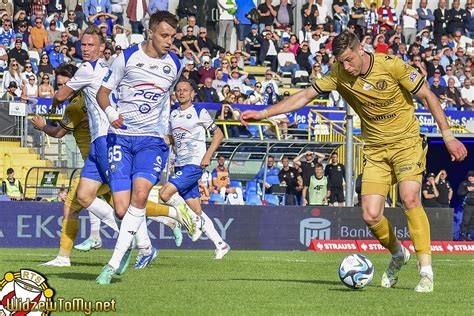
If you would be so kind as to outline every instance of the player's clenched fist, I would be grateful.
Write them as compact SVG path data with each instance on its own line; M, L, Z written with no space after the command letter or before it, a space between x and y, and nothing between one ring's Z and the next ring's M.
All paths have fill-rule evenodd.
M247 126L249 121L250 122L253 121L257 121L263 119L263 115L261 111L249 110L248 110L241 113L240 118L241 123L245 126Z

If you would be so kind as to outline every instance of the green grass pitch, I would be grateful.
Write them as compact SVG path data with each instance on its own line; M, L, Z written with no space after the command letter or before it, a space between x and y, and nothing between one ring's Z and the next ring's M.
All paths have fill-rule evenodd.
M47 278L49 285L55 289L56 296L68 299L79 297L93 301L116 299L117 313L102 313L102 315L276 315L339 314L372 314L407 315L411 314L462 315L472 315L474 308L474 290L472 274L474 270L474 255L434 255L435 293L415 293L413 289L418 280L414 258L402 270L399 283L392 289L382 289L378 283L390 257L385 254L366 254L375 266L374 282L365 289L356 291L346 288L340 281L337 274L338 266L346 253L333 253L258 251L231 251L222 261L212 260L213 251L161 250L157 260L144 270L130 268L122 277L115 277L110 286L98 286L94 281L111 254L111 250L96 250L89 253L73 252L72 267L64 268L41 267L37 265L55 257L57 249L0 249L0 279L5 272L29 268L44 274ZM56 313L66 315L74 315L74 313Z

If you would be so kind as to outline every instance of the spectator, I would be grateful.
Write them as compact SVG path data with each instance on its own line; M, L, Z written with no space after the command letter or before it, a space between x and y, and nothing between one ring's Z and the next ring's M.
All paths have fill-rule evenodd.
M257 9L259 14L259 32L263 32L263 31L267 25L273 25L274 20L277 15L277 12L272 4L272 0L265 0L265 2L259 5L258 5Z
M446 92L447 107L457 107L455 108L460 109L463 107L464 103L463 103L460 91L455 87L455 81L453 78L449 78L451 79L448 79L448 86Z
M132 29L132 34L143 34L144 29L143 25L141 21L145 16L147 12L147 4L146 0L129 0L127 8L127 16L129 19Z
M433 77L436 70L442 75L440 76L444 76L445 74L444 68L440 65L440 57L438 56L434 56L431 62L428 63L427 68L428 78L429 78Z
M123 26L124 24L124 19L123 15L124 11L124 7L128 4L126 0L111 0L111 13L115 16L117 17L116 23L119 25ZM150 0L148 7L148 12L150 15L156 10L159 5L160 0ZM166 6L167 8L167 4L168 0L166 0ZM164 9L167 10L169 9Z
M380 28L384 27L387 29L392 30L398 23L398 21L397 16L395 11L390 5L390 0L383 0L383 5L377 10L378 20Z
M221 102L225 100L231 91L230 86L226 84L222 87L221 91L218 91L219 102Z
M258 31L258 26L254 23L251 27L251 29L250 33L246 36L245 41L245 50L250 54L252 53L259 57L260 53L261 41L261 37Z
M6 50L5 50L4 46L0 43L0 72L3 73L8 67L8 63L9 57Z
M302 42L297 52L296 59L297 62L300 67L301 70L306 70L309 74L311 71L311 65L309 61L311 54L309 50L309 46L308 42L304 41L305 42Z
M4 95L2 96L2 100L13 101L18 97L20 96L19 91L18 93L19 89L17 84L15 81L11 81L4 91L6 91Z
M329 200L329 205L332 206L337 204L337 206L344 206L344 202L345 200L344 195L343 184L345 177L345 166L338 162L338 155L335 151L331 155L331 163L326 165L325 172L326 177L327 175L328 181L328 186L331 193Z
M57 68L60 64L64 62L64 57L62 53L61 52L61 45L60 41L55 41L52 48L49 46L44 49L48 52L48 54L49 60L53 68Z
M303 180L303 186L309 187L310 178L315 172L315 168L318 163L321 163L325 156L325 155L317 152L307 151L293 158L293 163L295 168L299 169ZM300 161L303 156L305 156L305 161ZM307 199L307 194L302 197Z
M199 35L200 28L197 24L196 17L192 15L187 17L187 23L186 25L182 27L182 30L183 34L189 34L188 29L191 28L192 30L192 35L196 37Z
M245 93L246 91L244 84L245 79L248 77L248 73L243 71L239 71L238 69L234 69L231 73L231 77L227 82L229 85L231 89L238 88L241 93Z
M59 189L56 197L51 199L50 202L65 202L68 194L68 189L64 187L63 187Z
M367 9L362 1L363 0L355 0L354 5L351 10L349 24L355 26L355 33L359 36L357 37L361 39L366 33L367 28L366 21L366 17L365 19Z
M448 20L447 31L449 34L453 34L457 31L460 31L464 36L465 32L465 26L467 22L468 14L468 12L460 7L460 1L458 0L454 0L452 4L452 8L448 11Z
M177 9L177 14L180 20L180 21L179 25L183 25L182 21L190 16L196 16L198 12L198 2L195 0L179 0L178 6Z
M204 48L208 48L211 55L215 55L216 52L219 48L211 39L207 37L207 29L204 27L200 27L199 30L199 36L197 39L198 47L201 51Z
M51 21L49 25L49 29L47 30L48 36L48 42L50 43L61 40L61 31L57 30L56 24L55 20Z
M314 169L314 174L310 178L308 186L304 186L303 191L303 196L307 196L308 198L303 200L303 205L327 205L331 193L328 187L328 180L324 173L324 169L322 164L318 163Z
M48 15L50 15L54 13L60 14L64 12L66 9L66 5L64 0L49 0L49 2L47 5L47 9Z
M12 58L9 63L9 67L8 71L5 72L3 78L3 86L5 91L9 86L12 81L16 84L17 88L21 89L22 85L22 75L21 66L16 59Z
M15 36L16 39L20 38L21 40L22 38L23 43L22 48L24 45L27 51L30 41L30 33L28 30L28 24L25 22L20 22L18 26L18 32Z
M468 12L466 24L467 34L466 34L470 39L474 38L474 9L472 0L467 0L466 2L466 6L465 10Z
M437 201L440 206L444 208L448 208L450 207L450 203L453 195L453 191L452 187L450 183L447 179L447 175L446 170L442 169L438 174L435 179L436 186L439 194Z
M277 40L278 42L279 38L275 33L267 31L264 35L264 38L262 39L260 52L259 59L258 58L260 64L263 65L265 61L270 62L271 68L273 72L277 72L277 63L278 45Z
M413 0L407 0L403 8L402 15L403 33L406 40L406 44L410 45L414 43L417 32L417 23L419 16L417 12L413 8Z
M59 42L61 46L65 46L69 49L74 48L74 44L73 43L69 38L69 36L67 32L62 32L61 34L61 38L60 42Z
M25 63L25 65L24 70L22 74L22 81L23 83L27 83L30 77L33 76L35 80L34 81L35 84L37 84L37 77L33 70L32 63L29 61Z
M42 78L44 74L48 74L50 76L48 77L54 76L54 69L50 62L49 57L45 52L41 57L40 62L40 63L38 66L38 76Z
M347 26L349 22L349 17L347 13L342 6L336 5L332 7L334 7L334 30L336 33L340 33L347 28Z
M426 67L423 61L422 60L421 56L413 56L413 61L412 65L425 79L427 78L427 74Z
M297 35L292 34L291 36L290 34L289 43L288 41L289 47L289 52L293 53L296 56L298 52L299 46L298 40L296 36Z
M200 53L200 46L199 48L197 37L193 35L193 29L192 27L188 27L186 31L186 35L183 36L181 40L183 47L187 50L191 50L196 53Z
M437 79L439 80L439 86L443 87L447 87L447 83L441 75L441 73L439 69L436 69L433 75L433 77L429 78L428 82L431 86L432 85L434 80Z
M55 92L53 87L50 83L50 78L49 74L43 74L43 76L41 78L40 84L38 87L38 96L41 98L49 98L53 97Z
M434 10L434 22L433 20L434 28L433 33L435 42L439 42L441 36L447 34L446 30L449 21L448 20L448 11L446 8L446 0L439 0L438 3L438 8Z
M325 47L325 44L328 39L329 38L328 33L322 33L322 26L321 29L318 25L318 29L314 32L312 33L312 37L310 41L309 42L310 50L313 54L317 53L320 49L321 47Z
M373 45L375 52L380 53L386 54L389 47L387 43L385 41L385 35L383 34L378 34L375 38Z
M266 175L265 177L267 181L269 177L278 177L279 175L280 170L279 168L275 166L275 160L273 156L269 155L267 159L267 166ZM265 172L265 168L263 167L262 167L254 178L254 180L258 183L263 184ZM271 184L267 182L266 181L264 185L265 187L265 194L270 194L272 193Z
M19 0L14 0L14 12L15 16L19 11L24 11L26 16L30 16L32 3L31 1Z
M7 172L7 179L2 182L2 186L3 192L7 194L10 198L11 200L15 200L18 201L23 200L23 189L21 184L19 180L14 178L14 169L8 167Z
M235 192L235 189L229 188L231 176L227 167L225 167L225 157L222 155L218 155L217 158L218 166L215 167L211 173L212 177L212 184L213 188L211 188L214 193L226 193L226 194Z
M463 200L463 209L462 220L460 228L460 239L470 241L472 240L471 233L474 228L474 221L473 217L474 213L474 170L470 170L467 175L467 179L460 184L458 188L457 193Z
M43 23L41 18L36 18L35 21L35 26L31 28L30 41L30 49L32 49L36 50L40 53L41 53L44 47L48 45L49 42L48 37L48 33L45 28L44 29Z
M207 77L204 81L204 85L199 89L198 94L199 98L201 102L212 103L217 103L219 102L219 98L216 89L212 88L213 79L209 77Z
M215 78L212 82L212 86L216 91L218 94L226 84L226 83L223 79L223 73L221 69L219 68L217 68L215 74Z
M285 201L285 205L300 205L301 203L300 198L301 200L301 192L303 188L303 182L302 178L297 169L289 166L289 159L286 155L282 159L282 166L283 166L278 175L280 182L286 184Z
M107 27L107 35L112 35L113 31L113 26L114 24L117 20L117 16L114 15L110 13L101 12L96 14L89 16L89 23L97 25L101 27L105 24Z
M16 39L14 48L9 51L8 54L10 61L13 59L17 61L23 67L25 66L27 61L29 61L29 58L28 53L26 50L22 49L22 43L23 43L21 39Z
M34 98L38 97L38 86L36 82L36 78L34 75L30 75L26 83L24 83L21 96L23 100L27 100L29 98Z
M82 30L79 26L78 20L74 11L69 11L67 20L64 23L68 36L74 37L74 41L79 39L80 38L82 34Z
M1 44L6 47L10 47L11 43L14 41L15 37L15 33L13 29L12 28L12 23L10 19L4 19L2 28L0 31L0 44Z
M304 4L301 10L302 20L303 25L316 25L317 23L317 18L319 15L318 7L315 3L315 0L309 0L307 4ZM301 40L301 35L300 38Z
M453 68L452 66L448 66L447 68L446 66L446 75L443 76L443 78L448 84L449 86L449 79L451 79L454 81L454 85L456 88L460 88L461 87L461 83L457 77L453 74Z
M418 21L417 30L419 32L425 29L431 32L433 28L433 24L435 20L435 17L432 12L431 9L427 8L427 0L420 0L420 6L416 11L419 17Z
M379 17L377 9L377 5L374 1L370 5L370 9L367 13L366 17L367 25L367 32L371 34L370 35L374 36L377 34L378 28L378 23Z
M471 80L470 78L466 78L465 80L464 78L464 86L461 90L461 95L462 101L464 105L463 109L468 110L474 110L474 88L471 87Z
M446 103L446 88L440 85L440 78L430 78L432 79L432 83L430 86L431 91L437 96L444 110L445 107L446 109L447 104Z
M102 12L111 13L112 11L112 6L110 0L85 0L83 9L86 16L88 17L96 14ZM146 5L141 9L145 12L146 12ZM132 2L133 0L129 1Z
M291 52L289 50L289 43L285 43L284 42L282 51L279 52L277 56L278 60L279 68L280 73L287 72L291 72L293 78L294 78L295 72L299 70L300 68L296 61L295 55Z
M49 0L32 0L31 3L31 13L32 17L38 18L36 17L42 18L47 16L47 13L46 6L49 2Z
M155 12L159 10L160 11L168 11L169 9L169 0L150 0L148 6L148 13L150 16Z
M422 187L422 205L425 207L438 207L440 206L437 200L439 193L436 185L435 178L435 174L433 173L428 173L426 180L423 184Z
M231 46L231 39L234 26L234 15L237 11L237 7L234 0L218 0L219 20L218 25L219 31L219 35L217 39L217 44L222 47L227 51L235 51Z
M311 40L312 36L312 26L311 22L308 21L303 27L299 32L299 42L302 43L303 41L307 41L308 42Z
M222 102L222 106L220 110L216 113L215 119L222 120L220 121L238 120L238 119L235 115L234 110L231 105L231 103L236 103L236 99L235 95L229 93L225 100ZM239 130L237 125L231 125L227 126L227 131L228 137L233 138L238 138L240 134L239 135ZM225 132L223 128L219 126L224 133L225 135Z
M262 82L262 91L265 91L268 85L271 85L274 92L278 95L279 95L278 84L279 81L281 81L281 77L276 73L272 72L271 70L267 69L265 73L265 78Z
M11 2L7 0L2 0L0 3L0 10L5 11L7 12L9 16L13 16L13 6Z
M293 16L293 8L294 8L296 4L295 3L291 4L288 3L288 0L280 0L280 4L275 7L275 11L277 12L274 22L277 29L284 29L289 26L291 26L290 27L294 25Z

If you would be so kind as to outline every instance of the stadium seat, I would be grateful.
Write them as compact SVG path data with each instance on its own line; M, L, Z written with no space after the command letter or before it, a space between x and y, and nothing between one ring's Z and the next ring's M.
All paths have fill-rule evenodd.
M255 125L249 125L248 127L247 125L247 130L251 133L252 137L258 138L260 137L259 132L259 126Z
M229 186L233 188L241 188L242 190L242 183L239 181L230 181L230 185Z
M218 193L211 193L209 203L212 204L224 204L225 202L221 195Z
M281 203L279 203L279 199L277 195L269 194L265 194L265 198L267 205L273 205L277 206Z
M116 34L115 38L116 46L121 46L122 49L126 49L130 44L128 39L126 35L127 34L120 33L122 34Z
M246 205L262 205L262 202L259 196L260 195L254 194L248 194L246 202Z
M138 44L143 42L145 39L143 35L141 34L131 34L130 39L130 45Z
M296 83L295 86L298 87L302 88L303 87L309 86L311 84L307 81L309 80L309 75L307 71L303 70L299 70L295 72L295 74L294 79Z

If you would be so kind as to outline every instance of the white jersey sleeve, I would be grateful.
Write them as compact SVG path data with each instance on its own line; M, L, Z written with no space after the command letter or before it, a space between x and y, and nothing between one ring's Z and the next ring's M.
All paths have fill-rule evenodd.
M102 80L109 70L108 64L104 60L100 59L92 62L84 62L76 72L74 76L66 85L75 91L81 90L85 93L86 104L89 120L89 124L91 135L91 141L93 142L96 138L107 135L109 127L109 122L104 111L100 107L96 99L97 93L101 85Z
M108 72L106 75L103 79L102 86L112 91L116 89L118 85L125 75L125 63L124 54L120 54L112 63Z
M216 126L213 119L212 118L209 113L205 108L200 108L202 109L197 108L199 120L198 119L198 124L211 132L212 132L215 130Z

